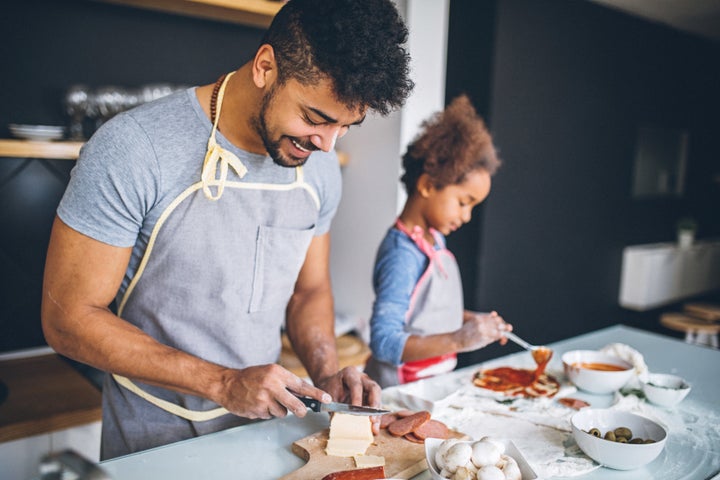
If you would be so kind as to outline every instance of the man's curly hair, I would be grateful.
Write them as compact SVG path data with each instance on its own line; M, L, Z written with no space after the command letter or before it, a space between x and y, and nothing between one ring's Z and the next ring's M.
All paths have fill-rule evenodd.
M350 108L367 107L384 116L402 105L414 86L413 82L408 78L410 57L403 45L408 40L408 31L391 0L289 0L278 12L261 41L273 47L278 67L278 81L281 86L290 79L294 79L305 85L312 85L325 78L331 79L337 99Z
M401 178L408 194L414 193L420 176L424 173L428 174L437 190L450 185L462 183L470 172L477 169L484 169L492 176L497 170L501 163L497 156L492 140L483 120L477 114L469 99L465 94L455 98L445 110L437 113L422 123L420 132L408 147L403 157L404 173Z

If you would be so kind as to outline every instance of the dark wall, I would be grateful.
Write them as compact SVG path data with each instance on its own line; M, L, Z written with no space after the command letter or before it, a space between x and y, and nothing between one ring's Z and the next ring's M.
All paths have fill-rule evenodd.
M235 69L252 57L262 35L263 30L228 23L209 21L84 0L22 0L6 5L0 18L0 56L3 60L3 87L0 91L0 136L8 138L7 123L48 124L66 124L61 101L63 93L71 84L84 83L92 87L107 85L138 87L144 84L167 82L174 84L195 85L211 83L221 74ZM0 352L45 345L39 318L42 276L50 228L56 207L67 183L73 161L0 158Z
M699 238L720 235L720 186L715 179L720 173L720 145L716 140L720 127L720 45L592 4L570 0L500 0L480 3L494 7L491 68L485 74L491 82L477 81L466 88L479 88L478 97L489 95L488 120L504 164L494 180L493 188L479 215L482 222L457 231L459 237L479 239L475 247L457 251L464 277L475 280L474 296L466 303L480 310L495 309L514 325L517 333L536 343L545 343L619 322L659 332L659 309L643 313L627 311L618 306L622 251L628 245L675 240L675 221L689 214L700 220ZM681 198L638 200L631 197L634 152L637 129L645 125L686 128L690 133L686 194ZM473 16L479 7L472 1L451 1L451 22L450 50L467 48L474 41L489 42ZM467 78L466 68L476 68L476 76L483 77L477 57L465 57L470 67L449 57L448 86L457 89L455 78ZM497 354L499 347L471 354L467 361L476 361ZM450 239L455 244L463 244L463 239Z

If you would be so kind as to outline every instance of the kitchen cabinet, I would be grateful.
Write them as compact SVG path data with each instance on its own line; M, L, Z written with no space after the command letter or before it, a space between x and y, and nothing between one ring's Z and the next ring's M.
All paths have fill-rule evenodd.
M7 397L0 404L0 478L33 478L37 473L38 464L43 455L67 448L71 448L92 461L99 461L101 420L101 392L64 360L47 347L0 355L0 380L7 388Z
M658 243L625 247L623 254L619 302L622 307L638 311L644 311L715 290L720 288L720 241L697 241L691 246L683 248L674 243Z
M99 0L105 2L190 16L235 23L262 28L268 28L273 18L285 2L278 0Z

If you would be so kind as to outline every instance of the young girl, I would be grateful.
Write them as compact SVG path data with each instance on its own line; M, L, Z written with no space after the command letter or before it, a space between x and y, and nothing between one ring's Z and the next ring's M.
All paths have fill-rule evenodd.
M401 179L409 195L403 210L395 224L387 233L378 250L373 277L376 298L370 323L372 354L364 371L383 387L404 383L455 369L457 352L472 351L498 340L504 345L507 341L503 334L513 328L495 313L481 314L464 310L461 278L455 258L445 246L445 236L469 221L473 207L482 202L489 194L492 176L500 165L489 133L467 97L463 95L457 98L444 110L423 123L420 135L410 144L403 158L404 174Z

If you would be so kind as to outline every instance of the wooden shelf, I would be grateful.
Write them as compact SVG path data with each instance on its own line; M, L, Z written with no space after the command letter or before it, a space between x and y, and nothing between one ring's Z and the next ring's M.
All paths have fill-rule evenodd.
M101 392L59 356L54 354L44 355L0 361L0 379L8 388L7 400L0 404L0 442L8 441L83 425L101 420Z
M79 152L85 142L71 141L32 141L12 139L0 139L0 157L23 158L58 159L77 160ZM348 153L339 151L337 153L339 162L341 166L346 166L349 161Z
M71 141L34 141L10 139L0 139L0 157L27 158L58 159L64 159L73 160L77 159L81 146L82 148L83 142Z
M261 28L267 28L277 12L285 2L278 0L97 0L104 2L184 15L241 24Z

